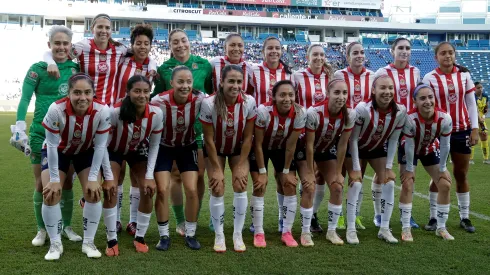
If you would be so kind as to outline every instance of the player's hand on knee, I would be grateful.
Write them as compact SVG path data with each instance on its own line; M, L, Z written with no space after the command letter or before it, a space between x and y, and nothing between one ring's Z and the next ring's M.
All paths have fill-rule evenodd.
M59 197L61 194L61 184L58 182L49 182L43 189L43 195L44 199L48 202L50 202L57 197Z
M151 196L149 197L153 197L154 194L156 189L156 184L154 180L150 179L145 179L142 184L142 188L144 191L144 195Z
M385 172L385 176L384 183L388 183L390 181L395 181L396 179L396 175L393 171L392 169L386 169Z
M97 202L100 201L102 190L102 188L98 181L88 181L85 188L85 193L86 193L88 197L85 199L90 199L92 203L93 202Z
M352 170L348 172L349 180L349 186L352 186L354 182L358 182L362 183L362 175L361 171L354 171Z

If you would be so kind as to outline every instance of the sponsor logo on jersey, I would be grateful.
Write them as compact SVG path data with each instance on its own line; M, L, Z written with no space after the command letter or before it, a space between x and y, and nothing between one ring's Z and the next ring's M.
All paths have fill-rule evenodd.
M354 102L357 103L361 102L362 98L362 96L360 95L354 95Z
M399 96L402 98L406 98L408 96L408 92L407 89L400 89L399 92Z
M448 97L448 99L450 103L451 104L455 104L457 100L457 95L454 93L450 93Z
M323 101L325 99L325 95L322 93L315 93L314 97L314 101L317 103Z
M59 94L63 96L66 96L68 93L68 84L66 83L64 83L60 85L58 91L59 89Z
M108 65L105 63L99 63L97 67L98 67L98 71L102 73L105 73L108 69Z
M235 134L236 133L234 129L227 129L225 132L225 136L228 138L232 138Z

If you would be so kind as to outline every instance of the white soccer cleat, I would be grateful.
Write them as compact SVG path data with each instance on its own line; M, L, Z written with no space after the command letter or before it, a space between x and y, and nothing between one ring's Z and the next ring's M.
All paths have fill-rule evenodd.
M472 165L476 163L472 160L470 160L469 163L470 164Z
M445 240L449 240L450 241L454 240L454 237L448 232L446 228L440 228L436 230L436 236L439 236Z
M485 160L484 159L483 164L490 164L490 160Z
M357 236L357 232L354 230L348 230L346 233L346 239L347 243L355 245L359 244L359 240Z
M45 260L50 261L59 260L61 256L63 253L63 247L61 241L59 241L51 243L48 253L44 256Z
M47 233L45 229L40 229L37 233L35 237L32 241L32 245L35 246L43 246L45 244Z
M88 256L86 257L93 258L100 258L102 254L98 250L93 242L89 242L91 243L83 243L82 246L82 252Z
M314 243L312 239L312 233L308 232L309 233L302 233L300 238L301 244L304 247L313 247L314 245Z
M401 239L406 242L413 242L413 237L411 232L411 228L409 227L405 228L403 228L402 231L401 235Z
M385 228L380 228L379 232L378 233L378 238L382 239L389 243L396 244L394 243L398 243L398 240L395 238L393 236L390 230L391 229Z
M225 238L223 234L216 234L215 238L214 247L215 252L219 253L223 253L226 252L226 247Z
M344 243L344 242L336 232L335 230L328 230L326 235L326 239L330 241L332 244L337 245L343 245Z
M70 226L63 228L62 235L64 236L71 241L76 242L78 242L82 241L82 237L78 235L78 234L74 232L72 227Z
M235 233L233 234L233 238L234 248L235 252L244 252L246 251L246 247L243 241L242 234L240 233Z

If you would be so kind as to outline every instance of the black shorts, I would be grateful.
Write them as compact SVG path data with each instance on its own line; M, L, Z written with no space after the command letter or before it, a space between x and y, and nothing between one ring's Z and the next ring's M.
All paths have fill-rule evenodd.
M334 144L334 145L324 152L315 152L314 155L314 161L317 162L322 162L332 160L336 160L337 158L337 153L336 144ZM307 149L303 148L295 151L295 161L305 161L306 159L306 150Z
M383 145L372 150L364 149L360 149L358 155L359 155L359 159L366 159L364 160L375 159L385 157L387 157L387 145L386 141ZM346 154L346 158L350 158L352 157L350 153L350 148L349 146Z
M135 164L141 162L146 162L148 159L147 154L144 153L139 150L135 151L129 152L125 155L121 154L121 153L109 151L109 160L118 163L121 167L124 160L127 162L130 168Z
M272 163L275 170L276 171L282 172L284 168L285 157L286 151L285 149L281 149L271 150L263 149L264 161L265 168L268 168L268 164L269 158ZM250 169L251 172L259 172L259 168L257 164L255 154L252 150L249 155ZM294 160L290 163L289 171L296 171L297 169Z
M217 150L217 155L221 157L230 157L239 156L241 153L241 147L236 146L235 151L230 154L223 154L218 151ZM207 158L208 156L206 149L206 145L204 144L203 150L203 154L204 158Z
M423 166L429 166L436 165L440 163L440 153L439 149L436 149L436 151L424 156L419 157L418 155L414 155L413 164L415 167L417 164L418 160L420 160ZM406 165L406 158L404 146L399 146L398 151L398 160L399 164Z
M451 133L450 142L450 152L458 153L463 154L471 154L471 150L470 141L471 130L464 130L466 131L453 132Z
M80 173L85 169L91 167L94 153L94 150L91 148L86 151L79 153L75 155L67 155L57 150L58 154L58 170L62 171L66 174L68 171L71 164L73 164L76 173ZM49 169L47 154L47 149L41 149L41 165L42 171Z
M160 144L160 146L154 172L171 172L172 170L174 160L180 173L191 171L199 171L198 164L198 155L197 153L198 145L195 143L184 147L168 147Z

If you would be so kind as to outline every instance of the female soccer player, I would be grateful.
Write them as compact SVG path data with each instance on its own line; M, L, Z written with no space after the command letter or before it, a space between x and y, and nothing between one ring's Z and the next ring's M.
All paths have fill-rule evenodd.
M349 65L347 68L335 72L333 77L344 79L347 85L348 93L347 101L346 105L354 109L360 102L368 100L370 98L372 83L375 76L375 73L365 68L364 64L365 60L365 51L362 45L357 42L351 42L346 49L346 59ZM361 229L365 229L362 223L360 215L360 211L363 199L363 192L361 188L359 195L356 212L356 228ZM345 229L345 225L344 216L341 214L337 228L340 229ZM345 176L345 170L343 175Z
M226 247L223 229L224 217L224 174L225 162L227 158L232 172L232 181L234 192L233 206L234 210L234 232L233 236L234 250L238 252L244 252L246 248L242 238L242 232L247 206L247 185L249 169L248 156L251 148L254 123L256 116L256 107L254 98L245 94L242 89L243 85L244 73L238 65L226 65L221 73L221 79L219 89L217 93L203 100L201 108L200 119L203 124L205 147L204 155L211 193L210 202L210 212L215 231L215 238L214 251L219 252L226 252Z
M126 85L127 94L124 100L111 107L111 122L112 126L108 151L108 159L110 163L110 167L103 166L104 169L111 169L114 176L114 181L117 182L124 159L129 164L130 170L137 180L136 185L140 187L141 201L137 215L137 235L134 242L137 251L145 253L149 250L143 238L148 226L152 210L152 199L155 189L155 184L153 180L153 173L163 126L162 112L159 108L148 103L151 91L151 82L145 77L141 75L135 75L127 80ZM114 186L103 185L104 195L103 213L107 232L108 246L106 250L106 256L119 256L116 230L117 232L117 198ZM148 139L148 157L139 153L141 146L145 146Z
M180 29L173 29L169 35L169 41L171 53L171 58L162 64L158 69L158 73L161 79L156 79L155 88L152 96L162 93L171 89L172 72L175 67L183 65L191 70L193 78L193 89L200 91L206 94L213 94L212 75L212 69L211 65L207 59L191 54L190 43L186 33ZM178 167L174 164L171 176L170 191L171 194L172 208L177 223L176 230L181 236L185 236L185 219L183 201L182 183L181 178L178 172ZM196 119L195 124L195 137L198 148L198 165L199 169L197 190L198 190L199 205L201 205L205 190L204 175L205 169L203 153L203 149L202 127L200 121ZM163 205L158 207L164 207Z
M393 161L399 137L406 118L406 108L402 104L397 104L394 98L394 82L388 74L380 74L373 81L371 100L359 103L356 107L356 123L349 143L351 159L344 162L349 175L349 188L347 196L347 226L346 239L349 244L359 244L355 227L355 219L356 205L362 184L362 171L364 171L368 162L377 175L375 184L381 184L382 188L381 198L384 203L381 210L381 226L377 237L391 243L399 242L392 234L389 228L389 224L394 204L394 187L395 175L392 169Z
M68 81L68 96L51 104L43 121L43 125L46 130L46 139L42 151L42 178L44 202L42 208L42 215L50 239L51 245L49 250L45 257L46 260L58 260L63 252L63 248L60 237L61 220L60 197L62 185L66 177L71 161L81 183L86 202L83 211L83 220L84 234L82 250L89 258L98 258L102 256L93 242L100 218L102 209L100 201L102 189L99 179L99 172L104 155L107 151L107 142L110 129L110 114L109 107L94 98L95 91L93 82L88 75L81 73L72 76ZM115 186L111 171L105 171L105 185Z
M470 233L476 232L469 218L469 209L470 203L469 184L467 178L471 148L478 143L479 131L477 106L474 93L475 87L468 69L462 66L455 64L455 55L456 51L454 46L448 42L440 42L435 49L435 57L439 66L434 70L424 76L423 82L433 88L435 92L436 105L444 111L451 114L453 127L451 138L451 159L453 162L453 172L456 182L456 192L460 215L460 226ZM437 220L433 219L435 217L431 212L431 219L429 223L426 227L427 230L435 230ZM437 191L437 187L432 183L430 188L431 194L431 200L430 205L436 205L435 201L436 195L431 193Z
M68 54L71 48L71 42L73 34L71 30L63 26L52 26L48 34L49 38L48 46L50 47L53 57L60 69L61 78L53 79L46 73L47 64L43 62L36 63L31 66L24 80L21 100L18 109L15 135L21 136L27 139L25 118L29 104L34 93L36 97L34 116L33 121L29 130L29 145L31 150L30 157L35 179L35 188L33 197L34 203L34 212L37 224L38 232L36 236L32 241L32 245L36 246L40 246L44 245L46 237L46 230L42 215L42 206L43 198L42 193L41 168L41 152L42 144L45 139L45 131L42 125L42 121L52 103L62 98L67 96L68 88L67 82L69 78L79 70L78 65L68 59ZM73 209L73 169L70 169L63 184L63 188L61 198L61 211L63 218L63 228L62 232L70 241L80 241L83 239L73 231L71 224Z
M170 179L173 164L175 160L186 193L185 222L185 242L188 247L195 250L200 249L200 244L195 237L200 200L198 196L198 166L196 136L194 125L200 110L204 94L193 88L193 78L191 69L182 65L174 68L172 73L171 90L161 93L152 99L152 103L158 106L163 112L163 120L166 126L161 140L155 172L155 177L157 185L157 201L155 205L160 236L160 240L157 246L157 250L168 250L170 245L168 218L169 220L168 205Z
M411 41L403 37L398 37L393 43L391 47L391 53L395 61L384 68L380 68L375 75L388 74L394 82L395 94L395 101L400 104L404 105L408 111L414 107L413 96L414 89L420 81L420 70L416 67L410 65L411 49L412 46ZM371 187L373 196L373 200L375 215L373 221L376 226L379 227L381 222L381 184L375 184L376 174L373 178ZM410 224L412 228L419 228L419 226L411 216L410 218ZM401 169L400 174L403 172Z
M437 186L439 191L437 199L437 228L436 235L441 237L446 240L452 240L454 239L448 232L445 225L447 220L450 207L450 197L451 177L447 171L446 166L446 161L449 154L450 141L450 137L452 129L452 119L448 114L435 107L435 97L433 89L429 85L421 84L414 89L413 96L413 101L416 107L408 113L403 130L404 137L398 151L398 159L400 164L402 187L399 204L402 223L402 232L401 236L403 241L409 242L413 241L411 230L410 220L412 209L412 195L415 171L413 167L417 165L417 160L420 160L425 169Z
M257 117L255 122L254 143L254 151L250 158L250 168L254 186L251 202L251 210L254 229L254 247L267 247L263 228L264 196L266 190L268 159L272 161L275 170L279 172L277 185L281 185L280 190L284 192L285 201L281 209L284 226L281 239L287 246L294 247L298 245L294 239L291 231L296 212L296 187L297 181L295 180L296 167L293 161L297 140L305 126L306 116L306 110L295 102L295 90L292 82L288 80L281 80L274 85L271 96L273 101L258 106Z
M490 164L489 157L488 135L487 134L488 132L485 120L485 116L488 110L488 104L490 99L487 93L483 91L483 85L479 82L475 82L475 91L476 101L478 109L479 135L481 142L481 146L483 158L483 164ZM474 161L473 161L475 146L471 147L471 151L470 164L474 164Z

